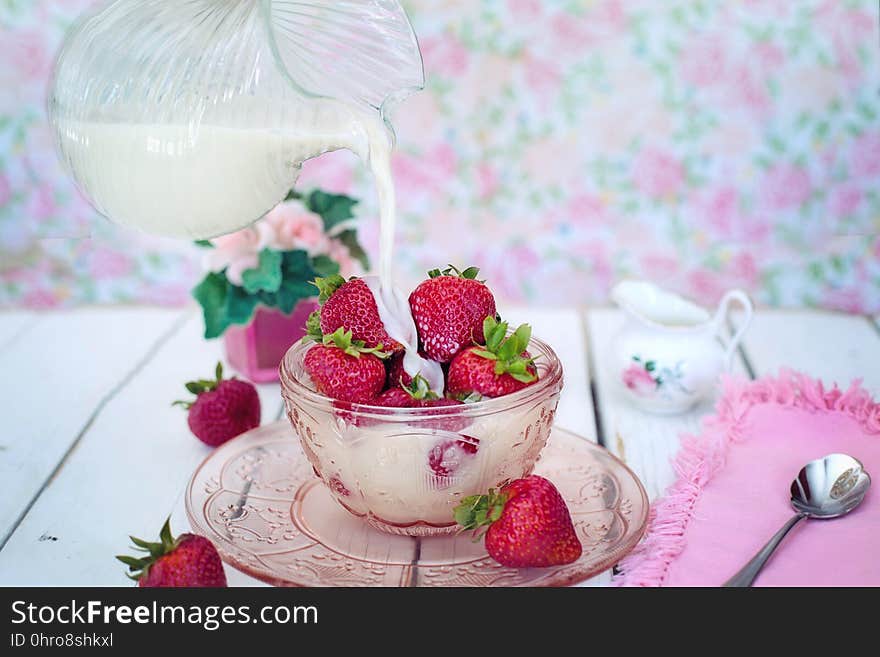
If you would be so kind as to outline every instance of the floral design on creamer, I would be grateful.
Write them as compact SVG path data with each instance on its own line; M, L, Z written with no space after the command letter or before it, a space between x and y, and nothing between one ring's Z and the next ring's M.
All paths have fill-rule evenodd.
M650 359L644 359L638 355L633 355L631 364L622 372L622 380L625 387L637 396L646 397L661 394L668 397L670 393L692 394L690 390L683 384L684 374L684 363L680 360L673 366L659 366L656 360Z

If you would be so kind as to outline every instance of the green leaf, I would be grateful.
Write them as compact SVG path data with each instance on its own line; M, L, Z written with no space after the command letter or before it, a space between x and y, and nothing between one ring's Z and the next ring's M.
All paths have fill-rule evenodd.
M297 200L302 200L303 196L302 194L295 190L291 189L283 201L286 202Z
M202 305L205 327L204 335L206 339L216 338L221 335L229 325L226 315L226 301L228 289L230 285L224 274L211 272L192 290L193 297Z
M340 270L339 264L326 255L319 255L312 258L311 266L315 274L321 277L327 277L338 274Z
M443 275L440 269L438 268L434 268L436 269L432 269L427 272L429 278L433 279L439 277Z
M652 372L654 371L656 366L654 361L652 359L651 361L647 361L644 366L645 368L648 372Z
M197 395L205 391L197 382L189 382L185 384L186 389L191 393Z
M370 269L370 263L369 256L358 241L356 229L348 229L339 233L336 237L347 249L351 257L358 261L365 270Z
M149 557L145 562L145 559L136 559L136 558L124 555L117 555L115 558L124 564L129 566L131 570L141 570L148 561Z
M483 349L474 349L472 353L481 357L492 360L497 360L498 357L493 353L487 350Z
M336 274L325 278L317 278L313 281L313 285L319 290L319 303L323 305L346 281L341 275Z
M257 268L245 270L242 275L243 288L249 294L255 294L260 291L275 292L280 288L282 281L282 263L283 257L281 252L266 248L259 253L259 264Z
M218 361L215 370L216 382L219 384L223 379L223 366L221 361Z
M312 283L298 280L285 280L276 294L276 304L280 311L286 314L290 313L299 301L310 298L315 297L315 288Z
M203 248L215 248L213 244L210 240L197 240L193 243L197 246Z
M321 317L320 310L315 310L310 315L306 323L306 334L303 338L303 342L314 341L319 343L323 342L323 333L320 325Z
M224 306L226 325L224 329L230 325L235 324L243 325L249 322L259 301L258 297L247 293L243 288L236 286L230 285L227 292L226 301Z
M331 194L318 190L313 190L306 199L306 206L313 212L321 216L324 223L325 231L330 231L337 225L349 219L354 216L353 208L359 201L348 196Z
M170 527L170 515L166 520L162 527L160 531L160 540L163 546L171 546L174 542Z
M462 278L471 279L476 279L476 277L479 273L479 268L471 266L465 269L460 275Z

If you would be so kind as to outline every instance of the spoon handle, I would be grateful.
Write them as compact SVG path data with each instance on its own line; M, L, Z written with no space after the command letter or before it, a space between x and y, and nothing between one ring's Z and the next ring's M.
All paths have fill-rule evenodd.
M798 514L791 517L786 523L768 542L745 566L727 581L724 583L723 587L749 587L755 579L772 554L790 530L801 520L807 516Z

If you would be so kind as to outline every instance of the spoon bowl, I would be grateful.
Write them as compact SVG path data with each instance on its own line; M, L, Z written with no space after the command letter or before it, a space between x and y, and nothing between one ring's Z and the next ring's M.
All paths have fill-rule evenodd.
M791 503L796 513L745 566L725 583L724 587L746 587L751 585L782 540L795 525L805 518L830 519L842 516L855 509L863 500L870 486L871 479L860 461L846 454L834 453L807 463L800 471L790 487Z
M871 478L864 470L861 462L849 455L836 453L810 462L801 469L797 477L791 484L791 504L797 512L811 518L828 519L839 517L856 508L864 498L871 483Z

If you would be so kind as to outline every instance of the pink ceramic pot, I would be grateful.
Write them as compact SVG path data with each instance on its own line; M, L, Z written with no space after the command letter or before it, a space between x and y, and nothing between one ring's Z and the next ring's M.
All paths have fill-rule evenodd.
M279 364L288 349L305 335L305 325L310 314L319 307L316 299L306 299L299 302L290 314L284 314L275 308L259 307L248 325L230 327L224 334L225 347L228 361L239 373L254 382L260 383L277 381Z

